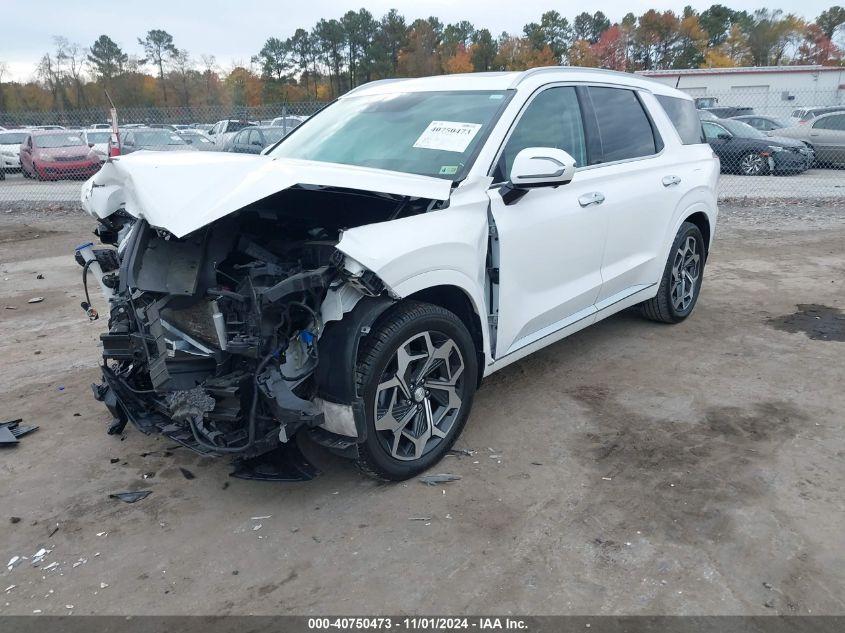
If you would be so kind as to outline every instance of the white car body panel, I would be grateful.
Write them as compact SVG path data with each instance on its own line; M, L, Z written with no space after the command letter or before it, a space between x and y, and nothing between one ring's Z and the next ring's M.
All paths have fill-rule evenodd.
M166 229L178 237L182 237L254 202L296 185L329 186L440 200L448 199L451 183L447 180L361 167L258 156L225 153L175 152L139 152L107 161L99 172L83 185L82 200L84 208L92 215L103 219L121 207L135 217L142 217L154 227Z
M20 144L0 144L0 160L6 169L20 169Z
M555 68L513 73L485 73L375 82L350 91L340 99L400 92L454 90L516 90L464 178L455 189L449 180L370 168L259 156L212 153L140 153L110 161L83 187L83 205L95 217L105 217L120 208L180 238L252 203L292 186L327 186L445 201L447 208L345 230L336 248L378 276L395 297L406 297L435 286L456 286L469 298L481 324L486 375L618 311L654 296L673 240L681 223L694 212L706 215L713 236L717 212L715 192L719 166L708 144L684 145L653 94L691 99L668 86L636 76L595 70ZM578 168L570 184L533 189L515 203L507 206L490 175L492 165L516 117L533 93L550 85L580 84L621 86L638 91L664 142L663 150L652 156ZM487 260L491 239L497 242L499 281L492 305ZM605 197L601 206L581 207L578 198L598 191ZM319 125L319 113L305 124ZM678 178L677 184L665 185L666 177ZM498 236L491 238L491 216Z

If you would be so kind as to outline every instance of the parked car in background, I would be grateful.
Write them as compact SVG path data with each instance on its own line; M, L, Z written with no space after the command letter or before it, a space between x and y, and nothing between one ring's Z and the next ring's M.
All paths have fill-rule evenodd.
M196 149L202 151L212 151L216 149L215 144L206 134L199 130L193 129L182 129L176 132L186 143L187 143Z
M184 129L188 129L191 127L186 124L171 124L155 123L153 124L149 124L148 128L149 127L153 129L163 129L177 132Z
M95 129L99 130L106 129L110 130L112 127L111 123L95 123L88 126L88 129Z
M845 165L845 110L820 114L804 124L776 131L779 135L805 143L814 151L817 163L824 165Z
M781 173L797 173L805 171L814 162L811 150L802 142L786 138L770 137L743 122L730 119L716 121L703 121L702 126L708 142L721 161L722 171L734 172L750 176Z
M720 118L729 118L741 115L750 115L755 113L752 107L717 106L719 107L715 107L703 108L701 109L712 114Z
M695 310L716 225L718 162L705 142L691 97L670 87L629 74L564 67L516 72L442 76L366 84L346 93L266 154L246 159L227 155L159 156L139 154L106 164L82 189L83 207L105 227L97 235L118 250L106 251L113 270L105 284L100 266L91 267L110 305L109 334L101 336L102 382L92 392L113 414L109 433L120 435L130 421L146 433L161 433L204 454L249 458L284 446L286 456L296 450L297 432L357 462L363 472L383 480L405 480L433 466L448 453L466 423L481 378L606 317L637 304L644 317L665 323L680 323ZM76 258L93 262L101 257L86 245ZM529 420L520 420L522 433L539 432Z
M101 161L105 161L109 155L109 150L111 135L111 131L106 129L88 129L81 132L85 141L94 151L97 154Z
M762 132L769 132L794 126L797 123L791 117L780 117L761 115L739 115L731 118L741 121Z
M805 124L817 117L824 114L841 111L845 111L845 105L841 105L837 106L817 106L798 108L791 113L791 117L799 124Z
M60 125L36 125L29 128L35 130L49 131L50 130L64 130L68 128Z
M169 130L146 128L136 128L125 131L120 140L121 154L129 154L140 150L157 151L197 151L194 147L186 142L178 133Z
M219 121L209 130L208 135L219 149L225 149L228 144L236 133L246 127L255 125L256 122L240 119L227 119Z
M29 132L27 130L17 131L0 131L0 163L6 172L20 171L20 153L21 145L26 139Z
M213 124L196 123L192 123L188 129L197 130L206 134L213 128Z
M273 119L270 125L274 127L279 127L283 128L286 134L288 133L303 123L309 117L293 115L286 115L288 116L278 117Z
M701 121L705 121L708 120L713 121L717 121L721 119L714 114L708 111L699 109L697 112Z
M42 180L52 180L64 178L88 178L99 170L102 162L93 149L89 147L81 133L64 130L60 131L31 131L21 144L20 155L22 171L25 177L32 177Z
M260 154L263 149L281 140L286 134L285 128L280 127L250 127L242 130L235 135L230 144L226 147L226 151L240 153Z

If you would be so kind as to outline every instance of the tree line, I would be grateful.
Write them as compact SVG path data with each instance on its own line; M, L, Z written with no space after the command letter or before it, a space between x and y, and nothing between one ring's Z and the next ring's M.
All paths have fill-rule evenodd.
M394 8L379 19L363 8L334 19L320 19L311 29L297 28L289 38L269 37L250 59L224 71L212 54L194 55L177 46L173 36L163 29L150 30L127 50L104 34L86 47L60 36L53 37L53 48L41 57L34 78L26 82L3 82L7 65L0 59L0 111L44 111L103 106L105 88L118 106L255 106L286 101L329 100L362 83L386 77L410 77L478 71L515 70L558 64L636 71L641 70L803 64L845 65L845 8L833 5L811 21L778 9L761 8L750 13L715 4L700 13L687 5L682 12L648 10L638 16L630 12L614 24L601 11L580 13L571 20L550 9L517 33L504 32L496 36L466 20L445 25L436 16L409 21Z

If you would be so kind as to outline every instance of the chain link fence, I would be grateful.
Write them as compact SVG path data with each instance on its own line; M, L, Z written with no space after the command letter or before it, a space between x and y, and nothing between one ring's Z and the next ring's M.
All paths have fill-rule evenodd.
M319 101L246 107L203 106L163 108L123 108L118 111L120 139L117 149L111 136L107 110L101 108L56 112L0 113L0 151L3 166L0 175L0 208L18 203L31 204L78 202L80 181L95 172L111 151L125 154L141 150L227 151L256 154L282 137L326 104ZM718 93L691 88L688 92L697 99L705 138L723 163L718 195L723 202L764 203L768 201L821 202L845 198L845 89L778 92L763 86Z

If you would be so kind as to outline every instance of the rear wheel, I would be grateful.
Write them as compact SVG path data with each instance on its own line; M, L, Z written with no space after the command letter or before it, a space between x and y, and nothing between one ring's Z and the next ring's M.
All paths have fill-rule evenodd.
M478 368L473 340L457 315L437 306L415 302L401 303L381 321L366 338L358 363L357 376L359 391L365 400L367 438L359 447L358 467L368 475L384 480L401 481L416 475L438 462L450 449L466 422L477 383Z
M640 304L639 309L644 316L652 320L667 323L678 323L690 315L695 307L701 287L706 256L706 247L701 233L697 226L689 222L684 222L680 228L673 243L656 296Z

